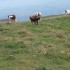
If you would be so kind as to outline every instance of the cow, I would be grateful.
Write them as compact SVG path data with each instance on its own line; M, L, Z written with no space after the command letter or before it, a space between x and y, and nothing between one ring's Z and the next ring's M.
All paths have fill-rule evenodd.
M40 16L30 16L30 19L32 23L35 23L35 25L38 25L38 21L40 20Z
M30 17L30 21L33 23L35 23L35 25L38 25L38 21L40 20L41 16L41 12L37 12L35 13L31 16Z
M10 22L14 22L15 24L16 20L16 16L14 15L8 15L9 24Z
M65 14L67 15L70 14L70 10L65 10Z

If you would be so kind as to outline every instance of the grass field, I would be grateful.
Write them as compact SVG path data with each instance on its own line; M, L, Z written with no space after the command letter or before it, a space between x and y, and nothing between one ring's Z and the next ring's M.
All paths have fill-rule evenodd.
M30 21L23 22L11 23L9 24L5 23L7 24L0 23L0 70L70 70L70 16L60 15L56 15L58 16L53 16L45 17L41 18L41 22L40 20L38 27L37 25L32 25Z

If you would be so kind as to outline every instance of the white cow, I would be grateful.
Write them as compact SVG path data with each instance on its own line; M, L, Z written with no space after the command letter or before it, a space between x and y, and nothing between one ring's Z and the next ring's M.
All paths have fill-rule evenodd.
M70 10L65 10L65 14L68 15L66 14L70 14Z

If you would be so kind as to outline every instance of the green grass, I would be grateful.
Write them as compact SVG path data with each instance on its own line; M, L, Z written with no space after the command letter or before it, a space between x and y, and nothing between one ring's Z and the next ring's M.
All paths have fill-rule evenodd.
M7 24L0 23L0 70L70 70L70 16L60 15L56 15L58 16L53 16L43 17L41 18L41 22L40 20L38 27L37 25L32 25L30 21L22 22L13 23L9 24L5 23Z

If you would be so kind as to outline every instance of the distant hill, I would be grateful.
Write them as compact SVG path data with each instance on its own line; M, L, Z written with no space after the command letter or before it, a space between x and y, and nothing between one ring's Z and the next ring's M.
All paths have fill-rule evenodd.
M3 23L4 21L4 23L8 22L8 19L0 19L0 23Z

